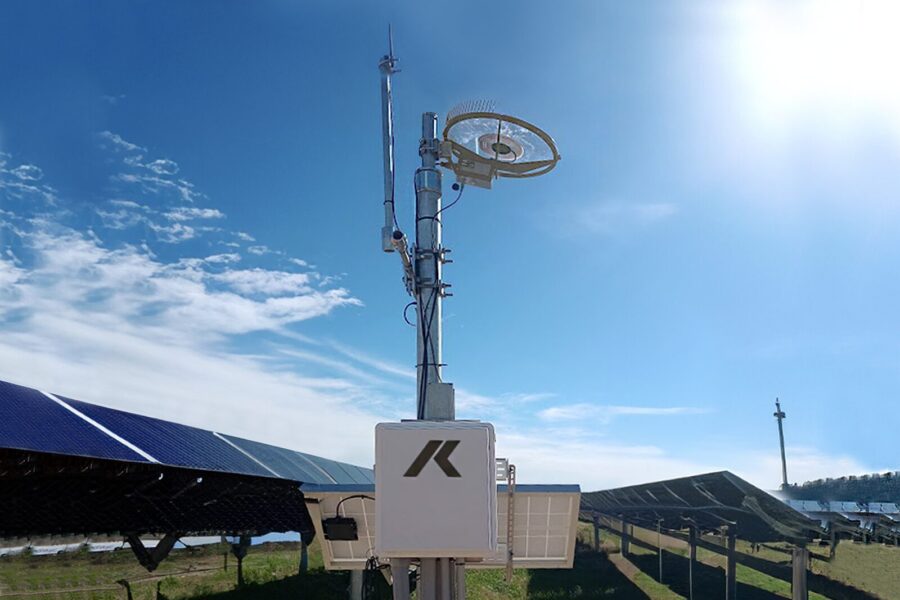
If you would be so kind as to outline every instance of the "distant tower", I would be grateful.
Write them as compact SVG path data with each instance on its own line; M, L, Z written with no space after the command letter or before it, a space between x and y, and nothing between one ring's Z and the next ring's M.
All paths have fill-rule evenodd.
M778 423L782 468L782 489L786 489L788 486L784 438L782 421L786 418L786 414L781 409L779 399L776 397L776 411L774 415Z

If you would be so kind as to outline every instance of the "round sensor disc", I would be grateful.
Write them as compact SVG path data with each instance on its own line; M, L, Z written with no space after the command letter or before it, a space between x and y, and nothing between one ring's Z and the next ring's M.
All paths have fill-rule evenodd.
M504 162L513 162L523 156L524 152L523 146L516 140L504 134L486 133L478 137L478 147L482 155Z

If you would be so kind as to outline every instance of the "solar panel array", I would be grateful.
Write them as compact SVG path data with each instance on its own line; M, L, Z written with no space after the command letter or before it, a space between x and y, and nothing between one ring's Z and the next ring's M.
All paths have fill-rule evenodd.
M150 463L201 470L284 479L313 484L361 484L375 481L372 470L250 440L100 406L0 381L0 448L73 456L142 463Z
M585 513L598 513L653 528L659 524L665 529L680 530L692 525L704 532L717 532L726 526L739 537L748 541L761 542L781 540L802 543L821 533L819 524L786 505L778 499L727 471L723 471L670 480L583 494L581 510Z
M856 538L867 536L890 543L900 543L900 505L892 502L862 502L803 500L785 499L784 502L789 506L812 519L818 520L824 529Z

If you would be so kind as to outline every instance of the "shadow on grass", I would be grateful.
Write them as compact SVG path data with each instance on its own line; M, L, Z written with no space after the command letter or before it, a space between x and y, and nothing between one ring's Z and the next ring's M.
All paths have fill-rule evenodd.
M528 587L528 600L551 600L575 598L587 600L595 599L638 600L649 600L651 599L615 567L605 553L595 553L590 551L576 552L573 570L532 570Z
M694 598L715 598L725 596L725 570L697 562L694 572ZM680 596L689 597L689 559L669 552L663 552L663 583ZM783 600L783 596L737 581L737 597L743 600ZM658 556L654 554L630 555L629 560L649 577L659 582L659 569Z
M834 600L877 600L876 596L843 583L812 573L808 573L808 584L810 591L814 591ZM663 583L682 596L688 596L689 558L669 552L663 552ZM709 566L698 562L694 574L694 595L701 598L714 597L724 593L725 583L725 574L724 569ZM659 580L658 554L642 554L629 557L632 563L655 580ZM783 597L776 594L739 581L737 595L742 600L774 600ZM765 571L759 571L782 581L774 572L778 568L782 577L790 576L790 568L760 560L758 565L765 567ZM790 583L784 582L783 585L790 587Z
M323 569L317 569L302 575L294 575L282 579L260 584L254 583L248 584L243 587L223 592L204 595L195 596L196 599L213 600L272 600L284 599L296 600L300 598L304 600L332 600L346 597L349 584L349 574L345 572L328 572Z

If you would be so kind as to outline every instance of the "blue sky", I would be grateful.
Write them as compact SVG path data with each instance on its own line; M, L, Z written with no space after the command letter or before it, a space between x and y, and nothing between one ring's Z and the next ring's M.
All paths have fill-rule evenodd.
M792 480L899 467L889 431L900 420L897 264L900 257L900 86L888 59L900 50L891 32L900 15L888 1L847 1L828 3L609 2L454 4L450 11L425 3L227 2L11 2L0 21L0 327L0 378L85 399L364 464L372 461L372 428L377 421L414 415L414 332L400 317L406 299L397 258L380 252L381 174L378 59L385 51L387 22L393 22L402 71L395 79L399 222L409 230L421 111L444 113L460 101L490 97L501 111L531 119L554 136L564 157L555 172L533 181L499 181L491 192L471 188L445 216L445 242L456 260L445 273L456 295L445 303L445 378L458 386L459 415L497 424L500 450L516 463L524 482L577 482L593 489L727 467L769 488L780 482L773 398L784 402Z

